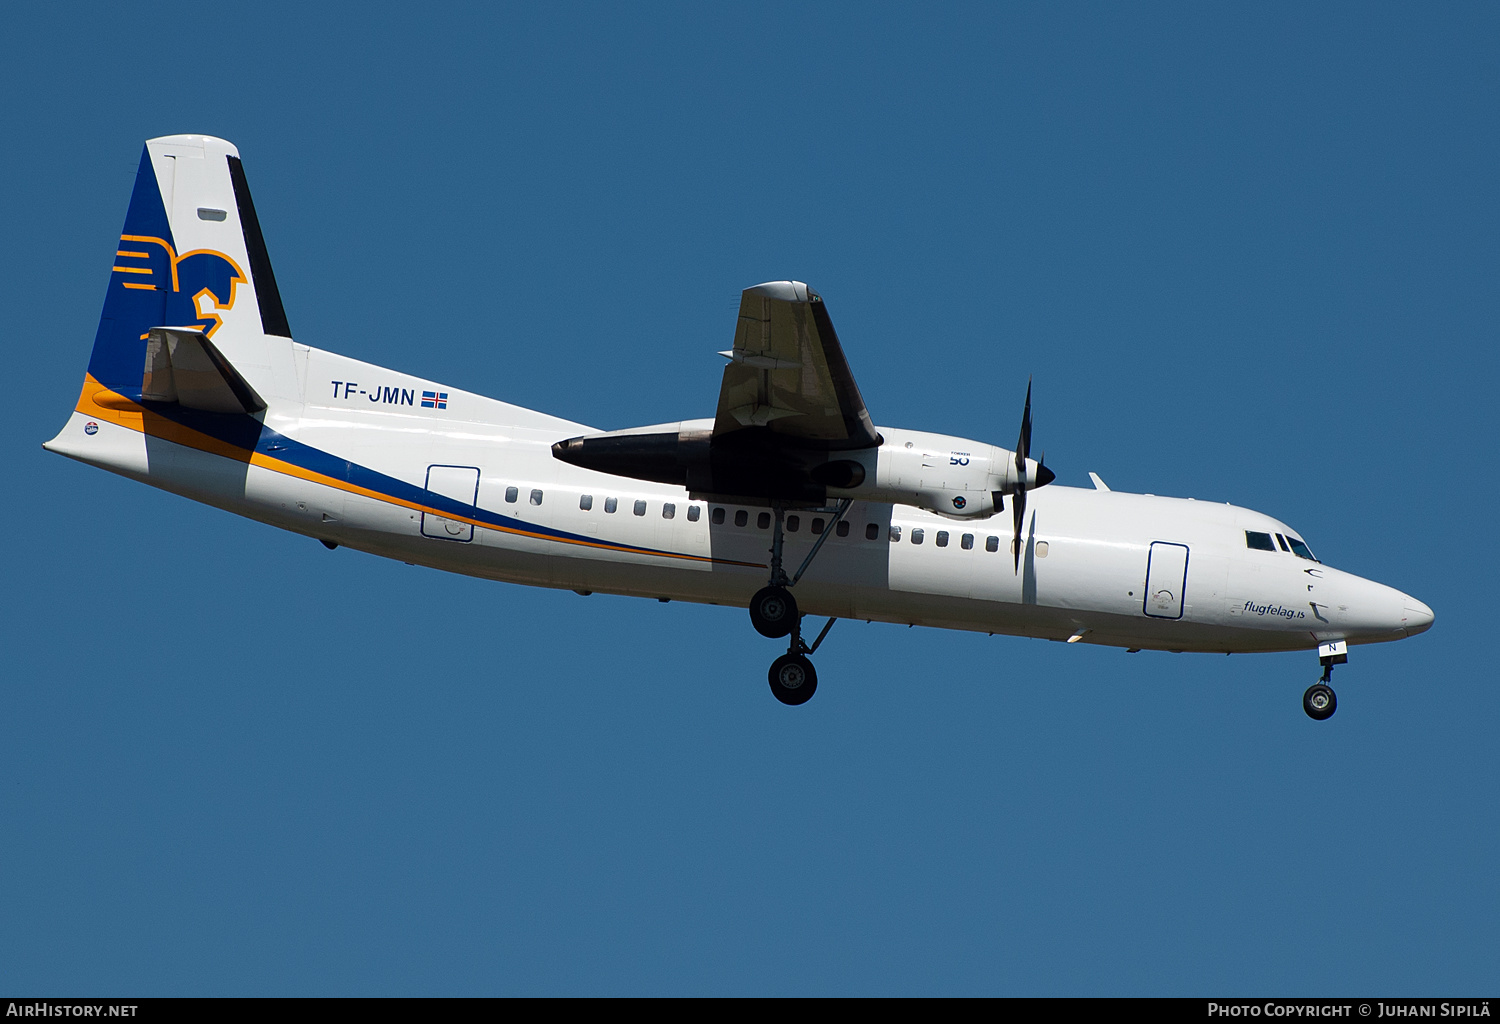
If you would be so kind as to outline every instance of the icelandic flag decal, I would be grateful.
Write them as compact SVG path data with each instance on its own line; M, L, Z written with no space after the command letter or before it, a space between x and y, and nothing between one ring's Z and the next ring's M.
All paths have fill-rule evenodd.
M448 398L448 393L444 392L422 391L422 398L421 407L429 409L435 408L441 410L446 410Z

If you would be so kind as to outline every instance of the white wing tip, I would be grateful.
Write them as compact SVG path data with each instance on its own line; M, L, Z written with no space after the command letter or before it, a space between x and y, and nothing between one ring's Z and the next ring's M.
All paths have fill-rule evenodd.
M759 284L745 290L745 293L784 301L807 302L818 295L804 282L792 281L774 281Z

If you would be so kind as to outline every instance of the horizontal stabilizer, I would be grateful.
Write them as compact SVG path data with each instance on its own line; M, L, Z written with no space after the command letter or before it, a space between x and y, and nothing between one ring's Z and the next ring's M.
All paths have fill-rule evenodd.
M254 413L266 408L266 404L216 348L204 333L188 328L157 327L150 330L147 342L142 391L142 401L173 402L187 408L220 413Z

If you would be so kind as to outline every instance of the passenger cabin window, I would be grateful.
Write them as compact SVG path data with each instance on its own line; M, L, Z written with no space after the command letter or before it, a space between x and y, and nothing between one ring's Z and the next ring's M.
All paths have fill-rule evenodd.
M757 525L759 529L768 529L771 524L771 513L767 512L760 512L757 518Z
M1316 562L1318 561L1305 543L1301 540L1293 536L1289 536L1288 539L1293 553L1299 557Z
M637 516L644 516L646 512L646 508L647 504L645 500L638 500L634 502L633 510L633 514Z
M898 525L891 525L889 532L889 542L896 543L900 541L902 532L902 527Z
M616 512L618 507L618 500L614 497L607 497L605 501L604 510L607 514L612 514Z
M867 539L873 541L879 539L879 533L880 529L878 524L874 523L867 523L865 534Z
M532 489L530 496L530 505L539 506L542 504L543 496L543 491L539 489Z
M1250 531L1245 531L1247 548L1274 552L1276 548L1269 533Z
M589 511L592 509L593 501L593 496L586 494L580 496L579 503L579 508L584 511Z
M816 517L812 520L811 529L812 533L816 535L820 535L824 532L825 522L821 517Z
M948 531L938 531L935 538L935 542L938 547L945 547L948 545L949 535Z
M961 548L965 550L972 550L974 543L974 535L966 533L961 536Z
M504 500L508 503L515 503L518 499L518 488L514 486L510 486L506 488Z
M725 520L725 509L721 507L716 507L712 509L711 518L711 522L715 525L722 525Z
M836 535L840 537L848 537L850 530L850 523L841 519L836 528Z
M999 548L999 536L991 535L986 538L985 549L988 552L998 552Z
M923 543L925 532L923 528L914 528L911 532L911 542L915 545L919 545Z
M687 511L687 519L691 522L695 522L699 521L701 514L701 507L692 504Z
M748 522L748 514L746 510L742 509L736 511L734 518L734 524L738 527L745 527Z
M785 522L785 528L787 532L797 532L800 526L800 517L796 515L787 515Z
M662 510L662 515L664 519L673 519L675 516L675 504L671 503L664 503Z

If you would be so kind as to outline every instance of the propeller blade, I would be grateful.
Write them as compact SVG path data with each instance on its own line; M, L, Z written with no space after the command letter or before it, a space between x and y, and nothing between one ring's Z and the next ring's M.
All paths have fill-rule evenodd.
M1021 533L1025 514L1026 500L1026 490L1020 490L1013 496L1012 505L1014 528L1013 550L1016 574L1019 575L1019 566L1021 546Z
M1028 386L1023 414L1023 418L1016 452L1018 469L1024 480L1025 461L1029 456L1032 429L1031 400L1032 382L1028 378Z
M1027 473L1026 461L1028 457L1032 431L1031 402L1032 381L1029 377L1022 422L1015 457L1018 484L1012 503L1014 529L1013 550L1016 574L1018 575L1021 545L1021 534L1026 507Z

